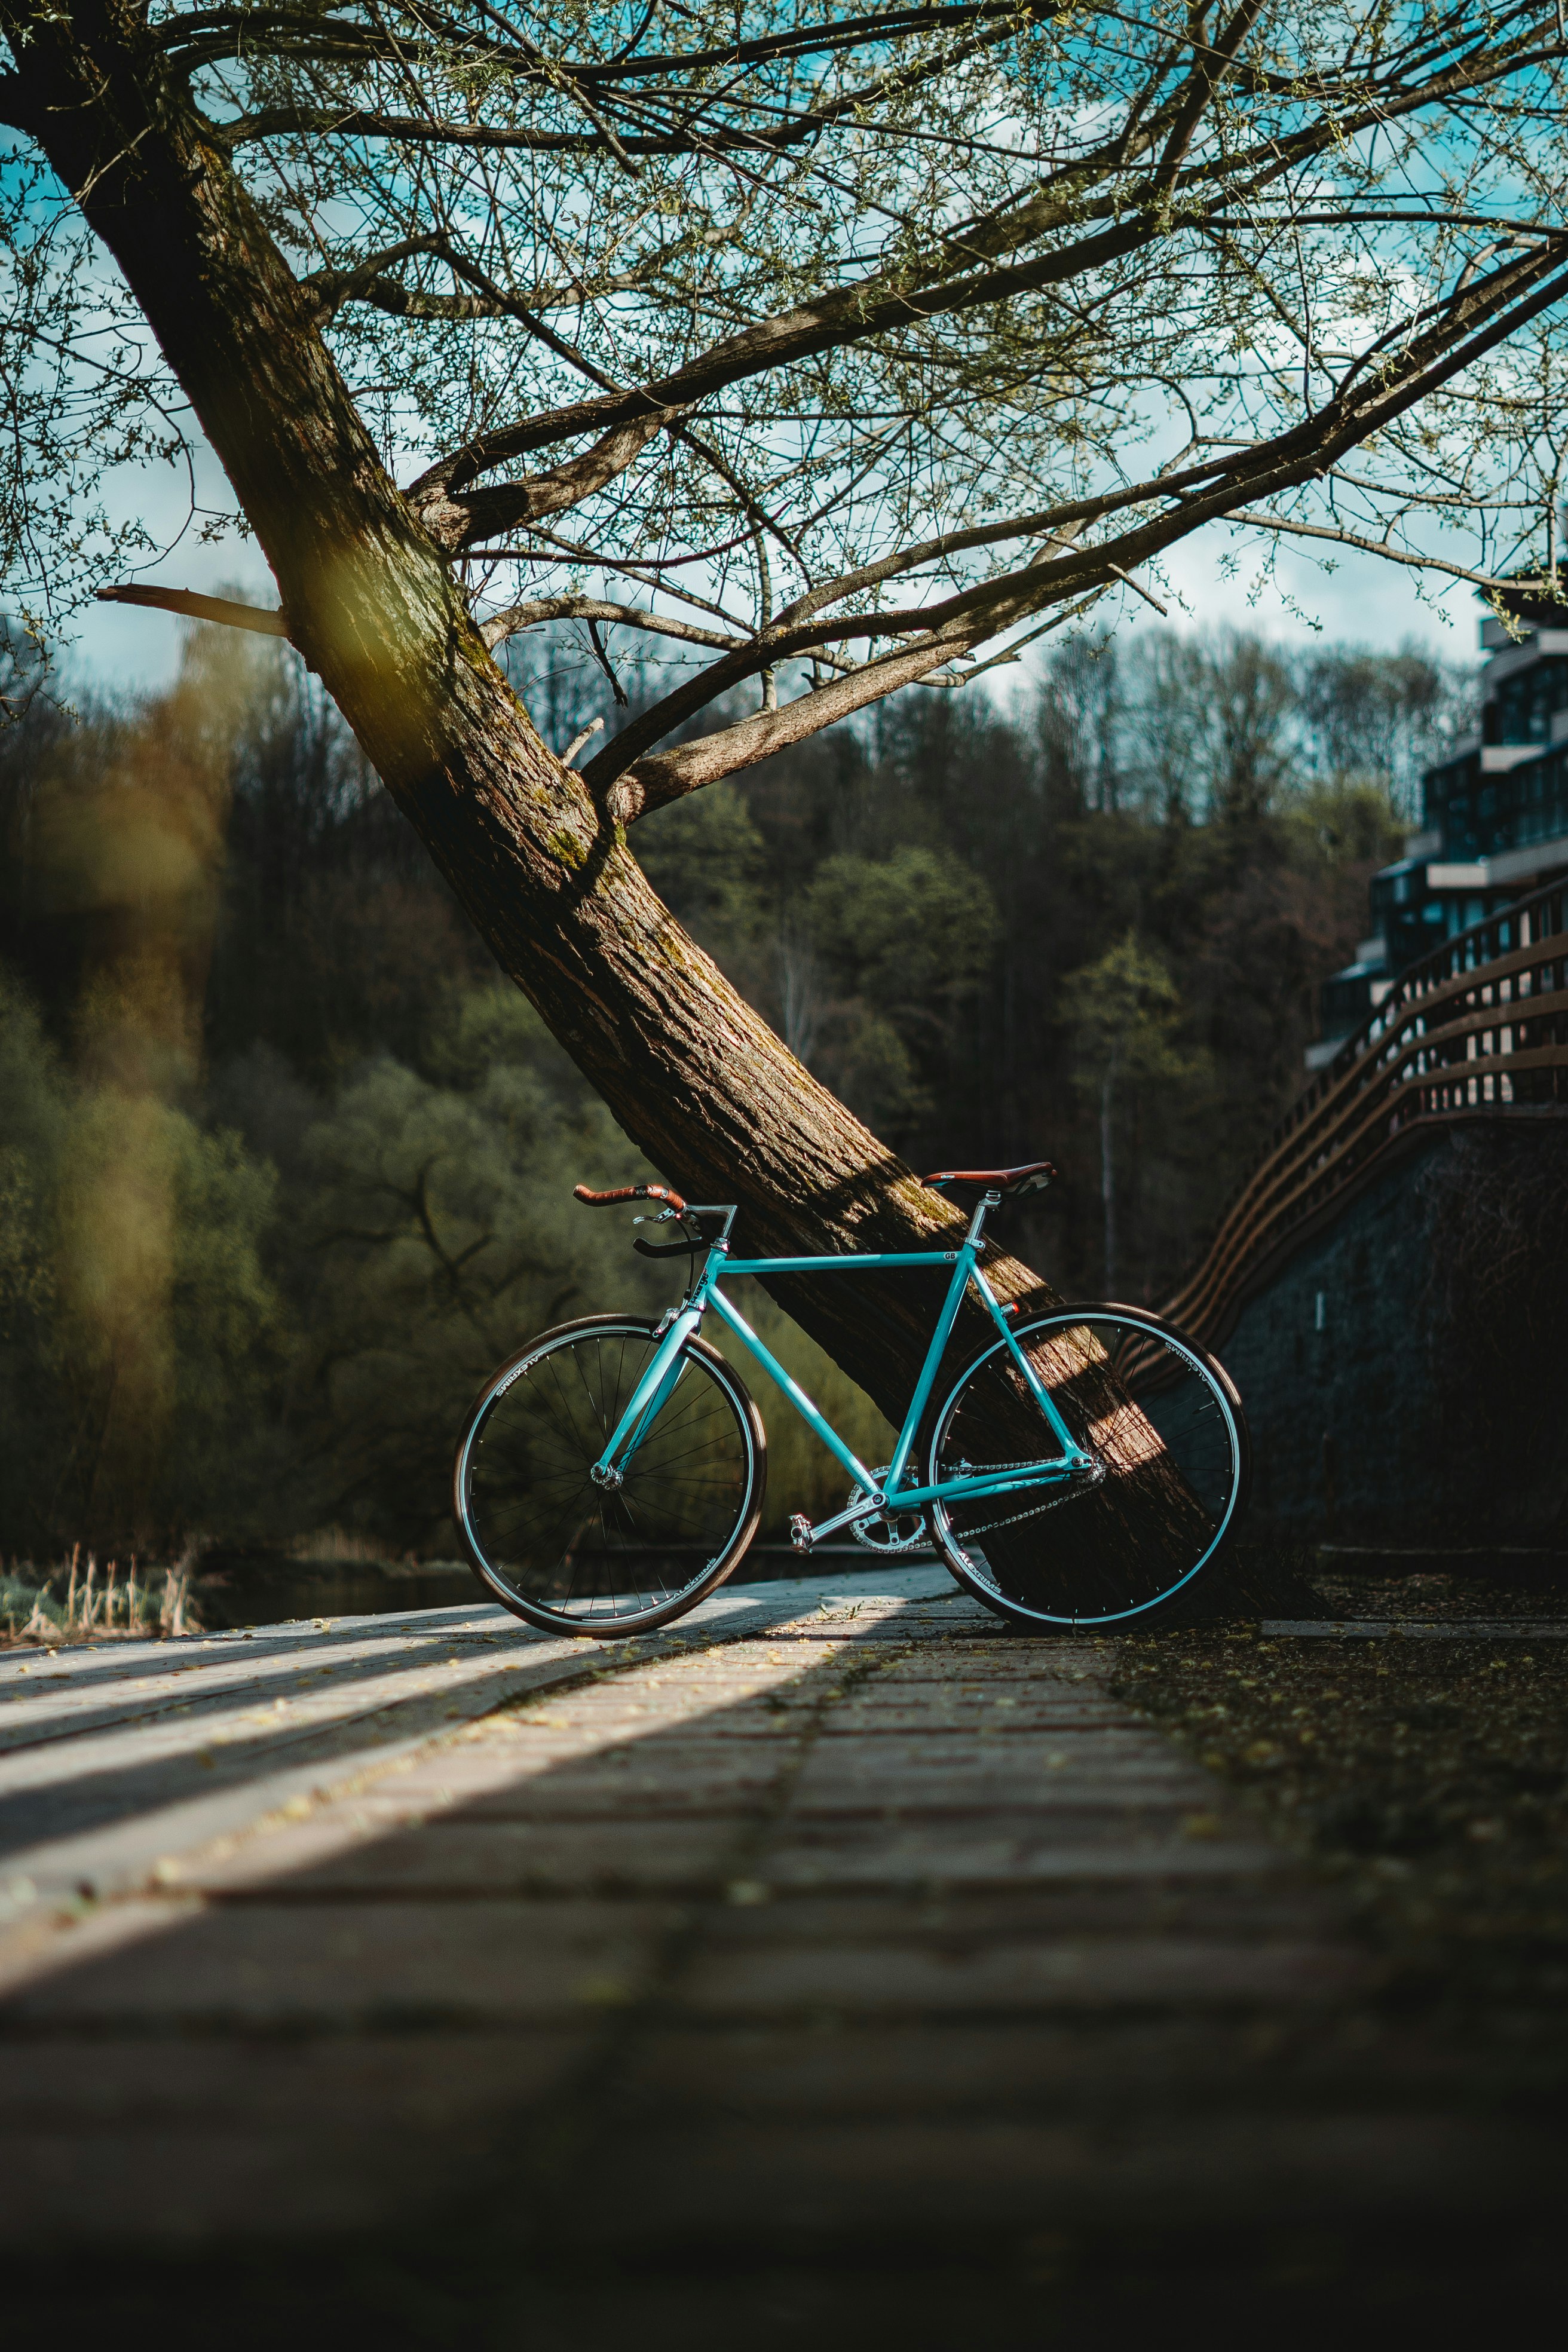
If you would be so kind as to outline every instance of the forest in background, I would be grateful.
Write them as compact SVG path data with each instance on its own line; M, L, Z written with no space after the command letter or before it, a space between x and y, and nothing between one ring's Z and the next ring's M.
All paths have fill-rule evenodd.
M120 705L37 693L26 647L12 647L0 780L0 1559L53 1559L73 1542L164 1558L196 1540L296 1539L330 1526L388 1554L451 1554L447 1491L452 1441L483 1374L540 1328L603 1305L662 1307L672 1280L631 1255L625 1223L576 1209L571 1184L628 1181L637 1155L479 943L310 677L280 643L197 628L169 692ZM1469 678L1423 654L1320 646L1293 655L1243 633L1071 636L1009 703L922 691L644 819L632 843L663 897L806 1064L917 1167L1051 1157L1063 1180L1010 1237L1068 1297L1163 1297L1300 1083L1319 983L1365 931L1367 877L1415 819L1419 772L1463 721ZM542 633L514 646L515 677L546 738L561 747L640 688L607 648ZM773 1450L768 1520L832 1504L842 1476L763 1395ZM880 1420L823 1355L758 1296L768 1335L837 1421L874 1447Z

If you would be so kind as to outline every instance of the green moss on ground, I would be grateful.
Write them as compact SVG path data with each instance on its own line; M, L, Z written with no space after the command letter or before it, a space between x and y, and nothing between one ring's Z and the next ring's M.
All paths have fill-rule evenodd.
M1116 1687L1228 1780L1271 1830L1345 1888L1360 1928L1386 1959L1381 2001L1465 2032L1550 2048L1558 2066L1568 2061L1568 1640L1263 1638L1252 1628L1156 1635L1123 1644ZM1403 1592L1397 1613L1568 1619L1563 1602L1499 1592ZM1360 1591L1333 1601L1359 1617L1391 1615L1390 1596Z

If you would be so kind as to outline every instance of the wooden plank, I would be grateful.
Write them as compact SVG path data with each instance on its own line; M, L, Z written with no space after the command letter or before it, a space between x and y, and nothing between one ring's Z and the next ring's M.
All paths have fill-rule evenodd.
M668 1640L605 1648L512 1642L453 1648L454 1624L352 1629L356 1673L308 1736L349 1740L277 1805L278 1775L235 1776L215 1811L191 1800L189 1843L145 1860L176 1818L166 1790L209 1727L277 1695L310 1645L298 1629L267 1637L247 1685L231 1651L189 1719L136 1662L93 1664L89 1710L144 1706L142 1722L93 1720L4 1759L17 1773L110 1756L128 1794L116 1824L124 1892L95 1902L34 1898L0 1944L0 2159L26 2191L0 2206L0 2241L69 2275L89 2245L130 2260L251 2245L275 2262L344 2231L427 2239L449 2208L508 2216L551 2182L552 2246L591 2251L594 2215L614 2210L619 2247L702 2265L737 2246L821 2244L841 2252L1072 2213L1112 2232L1183 2214L1317 2217L1313 2226L1493 2209L1551 2183L1544 2146L1513 2125L1438 2110L1431 2065L1406 2055L1392 2070L1341 1899L1264 1836L1209 1773L1109 1693L1121 1644L897 1634L900 1622L962 1625L968 1604L923 1570L877 1579L876 1640L854 1633L847 1580L741 1595ZM21 1806L56 1801L48 1779L13 1792Z
M847 1596L842 1574L721 1592L667 1634L614 1644L544 1636L490 1606L298 1624L172 1643L119 1644L7 1658L0 1666L5 1731L0 1734L0 1928L38 1902L134 1890L160 1863L244 1829L254 1822L384 1774L443 1734L527 1695L721 1638L821 1642L827 1626L821 1609L877 1611L879 1628L931 1596L955 1592L946 1571L921 1568L876 1577L877 1592Z

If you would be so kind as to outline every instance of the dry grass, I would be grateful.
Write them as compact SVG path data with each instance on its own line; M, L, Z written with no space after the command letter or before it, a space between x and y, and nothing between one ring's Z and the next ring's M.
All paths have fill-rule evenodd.
M50 1644L176 1636L202 1629L190 1588L195 1554L188 1552L173 1564L153 1565L132 1559L123 1566L112 1558L100 1567L94 1553L77 1544L58 1565L41 1573L31 1562L16 1562L0 1580L0 1643L44 1642Z

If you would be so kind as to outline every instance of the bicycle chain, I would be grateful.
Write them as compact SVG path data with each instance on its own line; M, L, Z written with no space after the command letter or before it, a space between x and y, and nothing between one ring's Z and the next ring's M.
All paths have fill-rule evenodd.
M987 1523L980 1528L965 1531L962 1540L966 1543L974 1538L1021 1522L1061 1506L1079 1493L1090 1490L1102 1483L1099 1477L1092 1480L1086 1479L1081 1486L1073 1487L1040 1505L1000 1521Z

